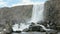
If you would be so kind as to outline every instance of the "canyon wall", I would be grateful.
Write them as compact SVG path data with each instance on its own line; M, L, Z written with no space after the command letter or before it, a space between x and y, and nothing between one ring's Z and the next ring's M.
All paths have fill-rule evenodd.
M19 23L17 24L21 23L25 23L31 18L33 5L25 5L21 6L17 6L8 8L10 7L6 7L0 8L0 31L2 31L4 29L8 30L5 32L10 32L12 28L12 25L16 23Z
M56 23L56 25L60 26L60 0L49 0L47 1L46 1L44 9L44 15L46 20L48 20L53 23Z

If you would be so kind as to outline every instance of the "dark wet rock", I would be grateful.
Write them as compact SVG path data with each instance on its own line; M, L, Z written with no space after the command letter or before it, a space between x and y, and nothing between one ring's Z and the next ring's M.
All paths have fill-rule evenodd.
M29 29L25 29L22 31L27 32L41 32L43 30L40 30L40 26L31 26L33 27L29 27Z
M32 24L29 26L30 27L25 29L22 31L29 32L44 32L46 31L41 28L43 27L38 26L34 23L30 23Z
M31 26L30 28L29 26L29 31L33 31L40 32L44 30L39 26ZM42 30L41 31L41 29L42 29Z
M21 33L21 31L12 31L15 33Z

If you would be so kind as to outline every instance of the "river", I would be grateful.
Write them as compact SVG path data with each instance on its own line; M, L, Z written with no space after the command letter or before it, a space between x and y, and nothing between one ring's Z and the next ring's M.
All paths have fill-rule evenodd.
M46 34L46 32L22 32L20 33L11 33L14 34ZM60 32L58 33L59 34L60 34Z
M22 32L20 33L11 33L14 34L45 34L45 32Z

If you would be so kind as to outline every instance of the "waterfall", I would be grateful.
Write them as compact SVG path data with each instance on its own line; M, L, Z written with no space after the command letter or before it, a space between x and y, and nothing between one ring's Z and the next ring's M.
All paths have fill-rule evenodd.
M18 31L16 30L20 31L18 30L22 31L27 28L28 28L31 22L33 22L35 23L39 21L43 20L43 16L44 4L35 4L37 5L33 5L32 16L31 17L31 21L30 20L28 24L28 21L27 24L20 23L20 28L16 27L19 25L17 24L16 23L13 27L14 31Z
M31 20L30 22L34 22L35 23L39 21L43 20L43 16L44 4L36 4L38 5L33 5L32 15Z

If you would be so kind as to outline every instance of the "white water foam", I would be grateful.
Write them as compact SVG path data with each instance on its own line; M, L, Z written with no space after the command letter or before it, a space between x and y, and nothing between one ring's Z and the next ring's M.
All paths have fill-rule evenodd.
M34 22L35 23L39 21L43 20L44 17L43 16L44 4L36 4L38 5L33 5L33 8L31 20L30 22Z

